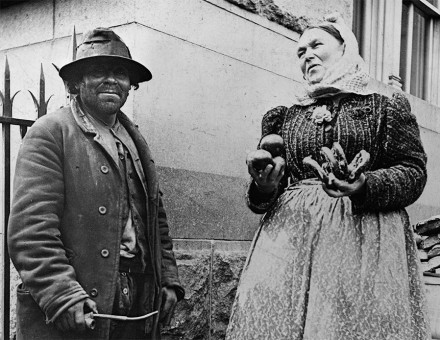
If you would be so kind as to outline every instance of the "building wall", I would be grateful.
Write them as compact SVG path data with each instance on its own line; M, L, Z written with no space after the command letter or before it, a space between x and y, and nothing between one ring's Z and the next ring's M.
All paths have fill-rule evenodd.
M259 138L261 118L266 111L275 106L291 104L293 95L301 85L302 76L296 64L295 49L298 33L294 31L334 10L341 12L349 24L352 19L352 1L342 0L325 1L247 0L94 0L39 0L3 9L0 13L0 75L6 55L10 63L12 92L22 90L15 98L14 117L33 119L37 116L28 90L38 94L40 62L45 72L47 96L54 94L49 103L49 112L63 105L66 101L62 82L51 63L61 66L68 61L70 38L74 24L80 42L82 32L96 26L110 26L126 41L134 58L146 65L153 72L153 79L131 94L123 110L136 121L151 147L160 173L162 188L172 230L172 235L176 240L176 253L183 282L187 290L187 297L179 306L176 317L167 333L167 339L222 339L240 271L252 238L258 226L259 216L248 212L243 199L248 176L245 164L246 153L256 147ZM421 126L422 137L429 156L429 181L426 191L417 203L409 209L413 220L434 215L440 204L435 198L440 187L435 172L440 159L436 152L440 139L440 109L415 98L410 99ZM373 81L371 86L386 94L393 89ZM20 142L17 130L14 136L13 162Z

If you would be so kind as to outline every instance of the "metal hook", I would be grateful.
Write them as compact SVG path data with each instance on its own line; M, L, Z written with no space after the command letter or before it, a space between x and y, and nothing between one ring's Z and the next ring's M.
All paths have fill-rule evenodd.
M123 316L117 315L105 314L93 313L93 312L85 314L86 323L86 327L92 330L95 328L96 324L94 318L100 318L113 320L122 321L137 321L149 318L149 317L154 315L158 313L158 311L155 311L141 316L133 317Z

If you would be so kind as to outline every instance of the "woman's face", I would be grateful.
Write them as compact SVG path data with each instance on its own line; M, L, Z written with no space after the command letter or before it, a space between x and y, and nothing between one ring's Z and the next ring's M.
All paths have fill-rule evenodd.
M300 66L305 78L309 83L314 84L319 83L323 78L326 72L326 70L340 58L342 57L344 50L344 45L333 36L325 31L318 28L313 28L304 32L299 40L297 54L300 62Z

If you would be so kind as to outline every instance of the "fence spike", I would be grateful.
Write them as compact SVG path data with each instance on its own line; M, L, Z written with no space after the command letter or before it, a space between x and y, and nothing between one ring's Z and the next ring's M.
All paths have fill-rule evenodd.
M10 102L10 70L7 56L6 55L5 64L4 85L4 98L3 115L6 116L12 117L12 106Z
M24 138L27 132L28 127L24 125L20 125L20 134L22 139Z
M6 55L5 64L4 85L4 94L0 92L0 96L2 100L3 104L3 116L8 117L12 117L12 109L13 101L15 97L20 91L17 91L11 98L10 93L11 88L10 85L11 80L10 77L10 70L7 56Z
M6 75L7 71L9 68L7 60L7 56L6 55L5 68L5 73L4 77L5 81L5 94L2 93L2 91L0 91L0 98L2 102L3 105L6 105L5 101L6 99L6 81L7 77Z
M40 76L39 99L38 101L36 97L29 89L28 91L30 94L32 98L35 105L37 111L38 117L39 118L46 114L47 110L48 104L53 95L50 96L46 102L45 97L45 79L44 72L42 64L41 63L40 72Z
M72 47L73 51L72 56L72 61L76 60L77 48L76 31L75 24L73 27Z
M39 110L39 103L35 96L34 95L29 89L28 91L30 94L32 98L34 103L37 110L38 112Z
M53 63L52 64L59 74L60 68L58 66Z
M10 100L11 102L11 108L15 97L20 91L20 90L16 92L15 93L11 98Z
M6 55L5 62L5 81L6 81L8 81L8 83L10 83L10 69L8 59L8 58ZM7 92L7 90L5 87L5 92ZM5 83L6 86L6 82ZM9 84L7 84L9 85L11 84Z
M53 96L52 94L45 103L47 109L47 106L50 100Z
M45 103L45 80L43 68L42 63L40 65L40 101L39 99L40 104Z
M77 46L76 33L76 29L74 24L72 31L69 48L67 61L69 62L77 60L76 59Z

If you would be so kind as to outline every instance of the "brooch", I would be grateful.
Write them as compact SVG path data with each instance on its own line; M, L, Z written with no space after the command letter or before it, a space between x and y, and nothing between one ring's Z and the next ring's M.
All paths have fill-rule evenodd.
M311 118L314 122L315 124L319 125L324 124L325 126L325 130L327 131L332 129L331 125L327 124L332 121L334 117L333 117L332 113L328 110L327 109L327 105L323 105L315 108L312 113Z
M331 112L327 110L327 106L325 105L317 107L313 110L311 117L314 121L315 124L321 124L325 121L326 122L330 122L332 119L333 118Z

